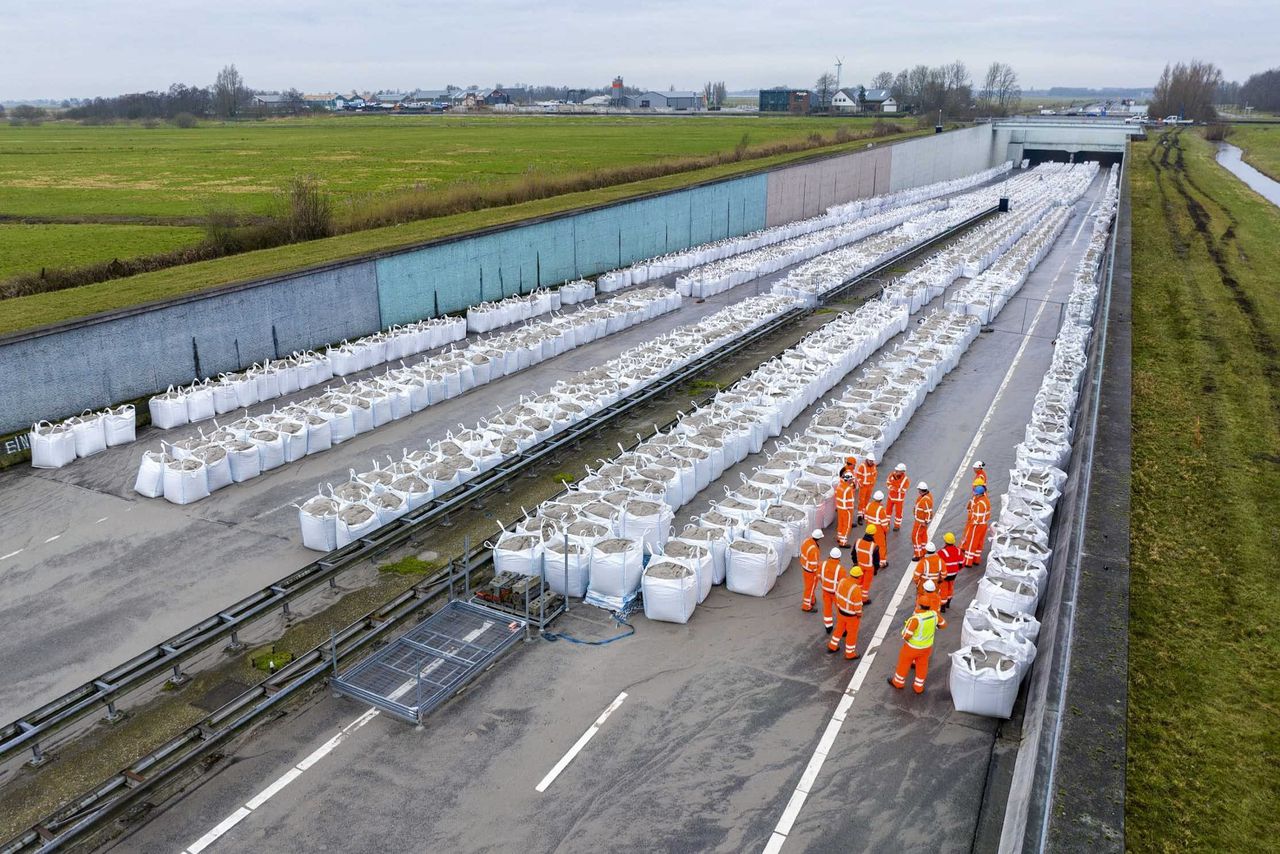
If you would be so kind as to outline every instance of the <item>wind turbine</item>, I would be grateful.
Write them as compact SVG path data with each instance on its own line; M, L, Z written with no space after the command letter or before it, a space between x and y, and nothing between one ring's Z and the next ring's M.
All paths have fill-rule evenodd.
M839 91L840 89L841 74L842 64L843 66L842 58L838 57L837 56L835 66L837 70L837 83L836 90Z

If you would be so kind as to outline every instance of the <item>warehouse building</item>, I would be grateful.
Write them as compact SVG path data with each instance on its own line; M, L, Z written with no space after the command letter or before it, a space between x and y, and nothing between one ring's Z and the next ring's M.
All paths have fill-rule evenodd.
M806 114L810 112L811 106L811 93L807 90L797 90L778 87L771 89L759 90L759 111L774 113L797 113Z

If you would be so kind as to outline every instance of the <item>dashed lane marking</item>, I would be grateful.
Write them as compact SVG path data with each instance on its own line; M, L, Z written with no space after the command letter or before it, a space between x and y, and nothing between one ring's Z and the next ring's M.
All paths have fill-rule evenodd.
M618 709L628 696L625 691L620 693L578 740L538 784L535 788L540 793L546 790L602 727L612 713Z

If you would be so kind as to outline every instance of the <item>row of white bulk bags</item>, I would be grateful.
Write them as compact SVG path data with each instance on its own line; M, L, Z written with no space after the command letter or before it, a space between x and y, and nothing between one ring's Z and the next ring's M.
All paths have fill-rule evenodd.
M648 341L603 364L577 373L571 379L559 381L548 393L525 400L468 430L406 455L403 463L416 462L433 495L439 495L594 413L632 392L765 323L794 306L792 301L768 295L717 312L693 325ZM679 306L679 297L668 290L653 287L563 318L566 323L580 317L594 323L621 316L624 323L638 322ZM657 515L651 512L656 505L651 501L633 505L623 528L654 549L660 548L670 524L670 508L659 508ZM654 483L655 495L636 495L637 499L664 499L667 486ZM325 538L312 536L312 542L326 542ZM316 523L312 519L304 520L309 527Z
M467 329L471 332L483 333L548 313L561 307L561 294L557 291L539 289L527 295L516 295L496 301L481 303L468 308L466 316Z
M592 282L580 279L563 284L558 290L562 305L572 305L588 301L596 297L596 288Z
M991 547L976 598L966 613L962 631L963 648L952 655L951 690L956 710L995 717L1009 718L1021 682L1034 658L1039 625L1033 616L1047 582L1050 556L1049 535L1053 514L1067 476L1062 467L1072 444L1072 423L1079 384L1087 362L1086 351L1098 288L1095 278L1101 271L1100 262L1090 261L1078 273L1072 289L1079 307L1056 338L1053 360L1038 392L1025 440L1015 449L1015 468L1011 471L1008 490L1002 497ZM1112 218L1106 215L1095 220L1095 239L1104 246ZM1108 176L1108 193L1112 186L1112 176Z
M59 468L77 459L90 456L112 447L134 442L136 428L135 409L130 403L96 412L87 411L57 424L46 421L38 422L28 434L32 455L32 466L38 468Z

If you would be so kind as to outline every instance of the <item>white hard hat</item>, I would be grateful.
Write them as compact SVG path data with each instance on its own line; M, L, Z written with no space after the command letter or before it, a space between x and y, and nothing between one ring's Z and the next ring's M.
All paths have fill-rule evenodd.
M828 553L831 558L839 559L841 556L841 552L839 548L834 548Z
M874 455L866 455L865 461L869 464L874 464L877 462Z
M906 464L901 462L896 465L895 470L900 471L906 472Z
M815 529L812 533L812 538L819 539L823 537L823 531L820 529Z
M927 483L921 480L918 485L918 490L923 491L929 491L929 487Z
M931 540L926 543L926 550L929 552L936 552L937 548L935 543Z
M985 468L985 464L982 460L977 460L974 464L974 468Z
M931 580L926 580L923 585L924 591L932 593L936 591L936 587L935 583Z
M873 500L880 501L884 499L884 494L882 490L876 490L873 495Z

